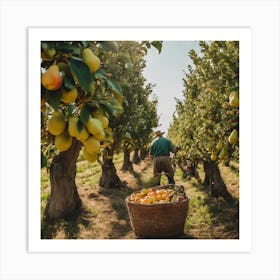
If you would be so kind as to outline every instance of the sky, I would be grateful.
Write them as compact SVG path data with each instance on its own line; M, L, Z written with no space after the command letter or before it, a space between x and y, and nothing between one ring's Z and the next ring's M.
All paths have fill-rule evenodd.
M158 97L158 114L160 117L159 122L160 124L158 128L167 134L170 123L172 123L172 117L176 107L175 97L181 99L183 98L183 77L185 77L184 70L187 71L187 65L192 64L188 54L191 49L194 49L198 54L200 49L198 41L164 41L160 55L155 48L149 49L146 58L146 67L143 72L144 75L148 82L154 84L153 93Z

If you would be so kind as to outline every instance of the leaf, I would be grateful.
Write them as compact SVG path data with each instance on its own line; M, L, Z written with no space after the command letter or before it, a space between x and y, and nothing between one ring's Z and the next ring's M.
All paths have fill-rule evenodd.
M104 70L103 69L99 69L94 73L94 77L97 78L99 78L106 79L106 75Z
M111 51L115 53L119 52L118 51L118 47L116 42L114 41L100 41L99 44L103 50L107 51Z
M81 43L83 47L83 48L87 48L89 46L89 42L87 41L81 41Z
M41 152L41 168L47 167L47 159L45 155Z
M77 108L75 104L71 104L67 106L67 112L68 116L72 116L75 112Z
M86 125L86 124L88 120L90 115L90 111L87 105L84 105L81 110L80 113L80 119L82 122L82 123Z
M47 102L56 112L59 108L60 102L62 94L60 91L56 91L54 92L48 92L47 98Z
M64 86L69 89L73 89L75 86L69 76L65 75L64 76L63 80L64 82Z
M127 69L131 69L133 66L134 65L130 62L126 62L125 65L126 70Z
M79 49L74 45L71 44L71 42L67 42L59 41L57 42L56 43L56 50L59 51L66 53L71 53L76 55L80 53Z
M73 74L75 75L79 82L81 86L86 92L90 92L90 85L92 81L92 78L91 73L89 68L80 58L76 58L72 57L70 61L70 68Z
M122 90L120 86L117 82L112 79L109 79L106 75L103 69L99 69L98 71L94 73L95 78L101 78L105 81L107 85L111 90L115 92L121 96L123 96Z
M160 55L162 47L162 42L160 41L153 41L152 40L151 45L154 46L158 51Z
M79 132L81 132L83 127L83 124L81 120L79 119L77 123L77 128Z

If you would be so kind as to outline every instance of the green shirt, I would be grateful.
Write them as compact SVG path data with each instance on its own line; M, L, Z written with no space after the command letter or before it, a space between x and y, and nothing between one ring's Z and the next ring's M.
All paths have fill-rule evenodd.
M169 139L163 137L159 137L152 141L150 149L150 154L154 156L156 156L169 155L170 153L171 152L175 150L175 147Z

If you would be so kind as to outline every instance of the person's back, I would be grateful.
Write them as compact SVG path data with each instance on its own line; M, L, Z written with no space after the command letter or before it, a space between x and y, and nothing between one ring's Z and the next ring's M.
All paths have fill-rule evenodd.
M151 154L154 156L168 156L171 154L169 153L174 151L174 147L169 139L162 137L158 137L158 138L154 140L151 146Z
M163 171L166 175L170 184L175 184L173 177L174 175L174 169L172 168L170 156L170 152L175 153L176 150L175 147L169 139L162 137L163 132L159 131L157 131L153 134L157 137L152 141L149 154L154 157L153 164L153 169L155 184L158 185L160 184L160 180L161 174Z

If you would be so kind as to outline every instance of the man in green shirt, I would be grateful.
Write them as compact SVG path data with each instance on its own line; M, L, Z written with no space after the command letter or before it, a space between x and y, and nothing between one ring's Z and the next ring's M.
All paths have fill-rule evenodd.
M175 184L174 178L174 170L172 166L170 156L170 152L173 153L177 152L175 147L169 139L163 137L164 132L162 132L158 130L154 133L155 139L152 141L149 152L149 155L153 157L153 173L154 177L155 185L160 185L160 183L161 173L164 172L168 179L169 184Z

